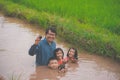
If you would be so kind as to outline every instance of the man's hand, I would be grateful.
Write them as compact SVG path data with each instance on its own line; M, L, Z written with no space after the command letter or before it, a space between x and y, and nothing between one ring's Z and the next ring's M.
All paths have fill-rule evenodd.
M35 40L35 45L39 45L38 44L40 41L42 37L43 36L38 36Z

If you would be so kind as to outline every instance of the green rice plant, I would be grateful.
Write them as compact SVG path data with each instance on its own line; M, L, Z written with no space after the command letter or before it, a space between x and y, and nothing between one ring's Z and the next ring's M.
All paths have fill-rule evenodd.
M22 75L23 77L23 73L21 73L17 75L15 73L11 73L13 74L9 77L9 80L23 80Z
M71 0L46 0L48 1L44 0L10 0L12 1L19 4L24 5L27 7L38 10L39 11L45 11L45 12L57 15L61 15L59 16L70 18L68 17L76 18L79 22L79 20L85 23L88 23L92 25L96 25L96 27L99 26L119 35L120 33L120 7L119 3L120 5L120 0L73 0L75 1Z

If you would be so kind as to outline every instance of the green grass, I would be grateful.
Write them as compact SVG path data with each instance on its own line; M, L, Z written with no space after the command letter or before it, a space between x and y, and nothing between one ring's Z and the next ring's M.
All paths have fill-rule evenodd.
M117 34L120 35L120 0L46 0L48 1L44 0L10 0L13 1L22 5L24 5L30 8L35 9L39 11L44 11L52 14L59 15L63 17L67 17L68 18L70 17L75 18L79 21L85 23L89 23L89 24L101 27L111 31L112 32Z
M95 21L98 21L98 23L94 24L95 23L88 21L90 20L89 17L88 17L90 14L88 16L85 14L81 14L81 16L83 15L85 17L81 17L79 20L78 19L77 14L72 16L68 15L67 14L67 8L65 13L64 11L64 15L60 13L57 13L57 10L55 7L56 11L56 12L49 11L49 9L51 10L52 10L51 7L47 7L49 8L48 10L46 7L46 12L43 8L43 10L36 9L37 7L35 6L30 6L29 4L33 2L33 4L35 4L37 0L35 1L31 1L30 3L30 0L29 1L27 5L26 4L22 5L19 2L19 4L9 1L0 0L0 7L1 11L3 11L5 15L10 16L16 17L27 21L31 23L34 23L40 25L40 27L44 28L44 29L51 25L55 26L57 28L58 36L60 37L69 43L76 46L73 47L82 48L92 53L98 54L111 57L112 58L120 60L120 37L118 33L114 32L113 32L109 29L108 28L104 28L103 25L99 25L99 20L97 20L97 17ZM42 5L38 7L45 7L46 6L41 4ZM53 1L48 0L48 4L49 3ZM47 3L47 1L42 1L43 3ZM115 22L110 22L112 23L107 25L115 24L113 23ZM116 17L116 21L118 21L119 23L119 21ZM114 19L109 19L109 21L113 20ZM67 4L66 0L64 4ZM54 1L56 2L58 0ZM71 8L70 12L72 10ZM97 10L96 13L98 13ZM38 2L40 5L39 1ZM84 2L86 1L81 1ZM82 3L81 6L83 5ZM58 10L59 12L59 7ZM80 15L79 12L78 14ZM22 0L21 1L22 3ZM84 12L84 9L83 10Z
M12 80L26 80L24 79L23 79L23 75L25 74L22 73L18 74L12 73L12 75L9 75L11 76L7 79Z

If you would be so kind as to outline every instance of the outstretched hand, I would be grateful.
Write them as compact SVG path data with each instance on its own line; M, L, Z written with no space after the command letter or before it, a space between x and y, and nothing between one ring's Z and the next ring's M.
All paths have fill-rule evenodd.
M38 36L35 40L35 45L39 45L38 44L40 41L42 37L43 36Z

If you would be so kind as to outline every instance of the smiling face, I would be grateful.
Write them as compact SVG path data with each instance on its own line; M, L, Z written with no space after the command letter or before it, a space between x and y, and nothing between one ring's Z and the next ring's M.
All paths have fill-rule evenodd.
M58 62L55 58L54 60L50 60L49 64L47 65L52 69L58 69L58 65L59 67Z
M55 39L55 36L56 34L50 30L48 30L48 34L47 32L45 36L49 44L50 43Z
M56 51L56 57L59 61L60 60L63 58L63 53L60 49L57 53Z
M75 54L75 50L74 49L70 49L68 53L68 56L71 58L73 58Z

